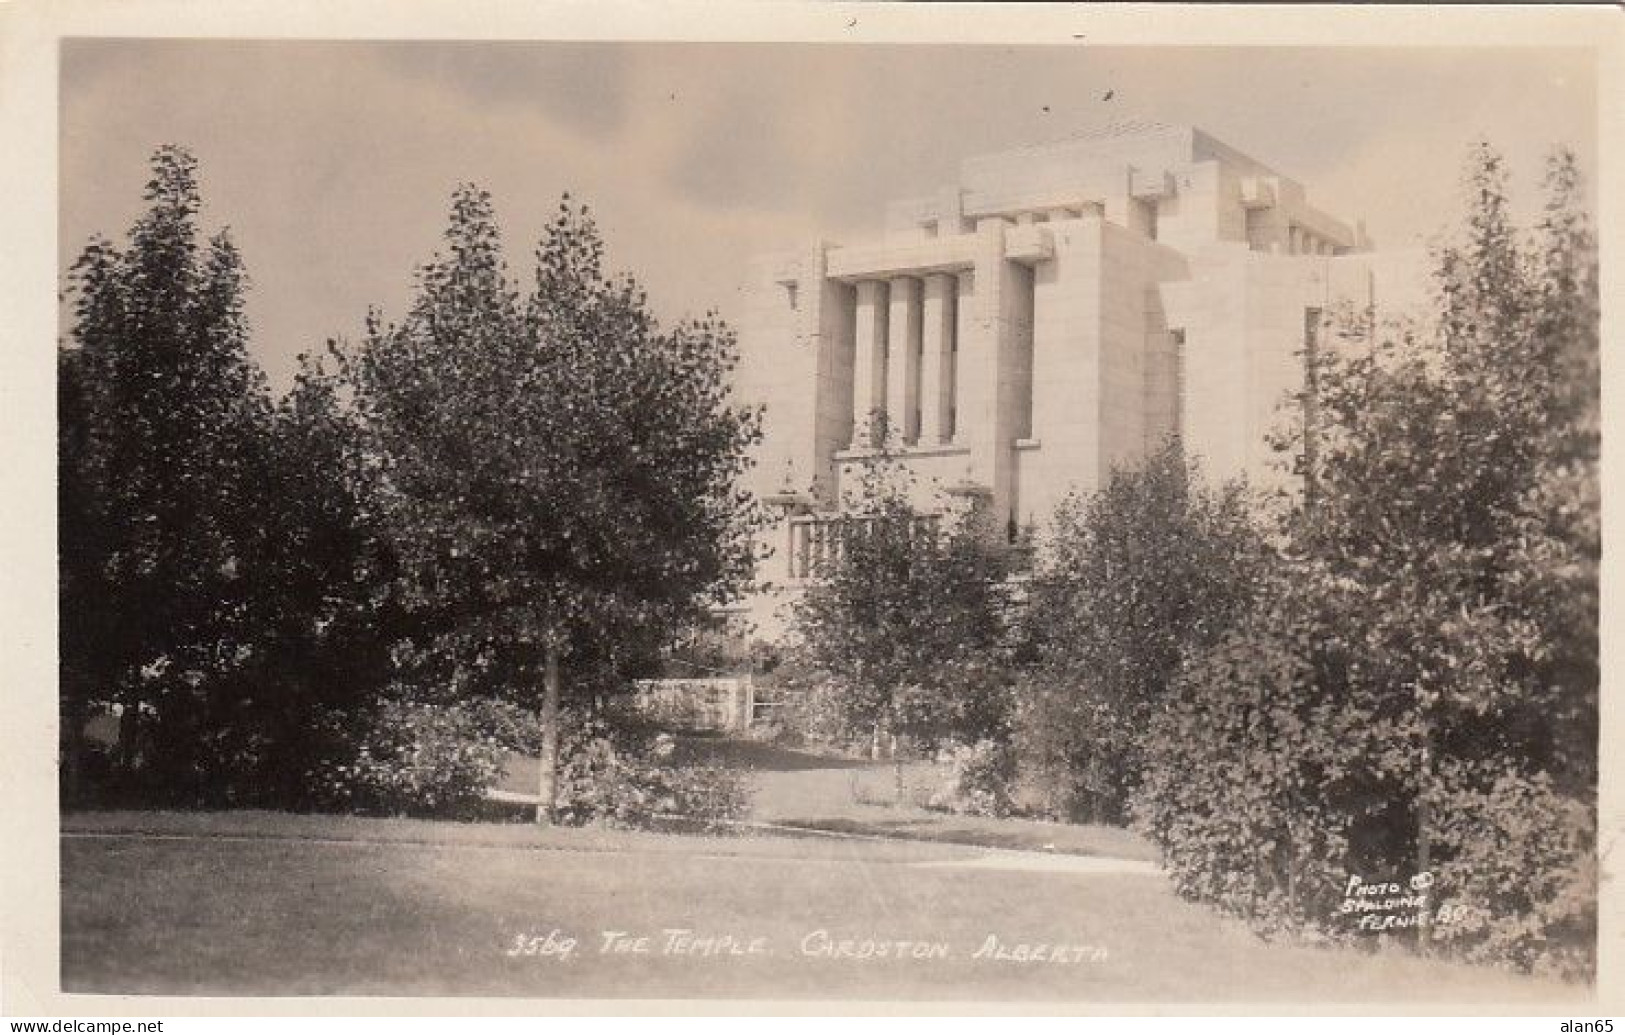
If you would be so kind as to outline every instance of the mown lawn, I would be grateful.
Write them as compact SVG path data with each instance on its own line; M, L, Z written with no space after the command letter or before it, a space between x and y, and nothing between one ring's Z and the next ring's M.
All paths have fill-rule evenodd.
M720 736L687 736L679 738L677 759L718 763L746 770L753 791L750 821L822 831L1077 855L1156 861L1153 846L1125 829L1101 825L1051 823L1018 818L995 819L956 815L920 806L944 777L930 762L910 761L904 763L904 800L897 803L895 772L891 763L853 759ZM536 760L513 754L500 787L507 791L531 795L536 787Z
M822 839L694 837L246 813L182 814L69 815L62 843L63 990L101 993L483 995L561 997L1011 1000L1184 1003L1251 1001L1384 1004L1443 1000L1472 1006L1581 999L1588 991L1410 957L1259 942L1239 925L1174 898L1159 875L1008 869L1004 860L1044 861L950 845ZM844 939L941 943L944 958L837 959L803 952ZM990 935L1005 943L1089 945L1085 962L1013 962L972 956ZM701 955L664 951L671 928L758 945L757 955ZM552 931L577 943L570 955L509 955L521 936L543 943ZM601 953L605 930L650 937L646 953Z

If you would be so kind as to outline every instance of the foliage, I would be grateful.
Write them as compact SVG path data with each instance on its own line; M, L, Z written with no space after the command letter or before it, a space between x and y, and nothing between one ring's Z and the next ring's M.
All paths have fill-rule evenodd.
M754 677L756 700L771 700L775 704L763 722L753 723L752 732L764 739L790 744L808 741L846 748L851 746L853 732L847 720L846 702L849 696L837 680L810 665L799 651L790 651L785 658L770 671Z
M703 828L716 828L743 817L749 810L749 785L739 770L708 763L674 764L671 760L672 747L669 735L628 737L624 728L596 720L571 723L564 747L560 777L558 815L561 822L622 827L649 827L676 819L698 824Z
M263 520L276 453L274 413L262 374L248 357L242 260L228 232L201 240L196 162L184 149L168 145L156 151L144 197L148 205L121 248L99 237L86 247L67 277L73 312L70 339L58 355L58 435L62 723L66 793L75 798L83 723L97 708L118 704L122 714L116 777L123 793L183 801L232 799L254 788L276 735L245 733L237 719L243 712L270 708L256 670L267 651L266 625L297 606L284 596L280 534Z
M1142 767L1140 742L1151 714L1159 707L1186 651L1216 641L1251 600L1265 545L1248 514L1248 497L1240 483L1211 489L1203 485L1198 465L1172 439L1138 465L1114 469L1105 485L1087 497L1070 496L1057 511L1046 542L1045 560L1033 584L1028 622L1038 663L1024 676L1015 726L1027 784L1045 789L1046 809L1058 817L1121 823Z
M941 784L931 797L930 806L961 814L996 817L1009 816L1013 810L1011 792L1016 770L1016 754L1008 742L985 739L972 744L952 743L939 750L937 761L945 773Z
M487 760L462 748L463 703L491 697L525 700L558 655L583 701L622 690L626 671L651 664L676 631L698 623L747 573L752 506L736 485L757 432L756 414L728 405L733 333L711 317L660 331L634 281L602 274L602 245L586 212L566 202L538 248L534 287L522 300L507 279L488 197L470 187L455 195L447 251L420 269L416 301L399 327L373 316L359 350L333 343L320 359L305 358L291 392L275 405L248 354L242 264L228 234L199 241L196 164L182 148L164 147L154 156L148 206L122 249L96 239L71 270L72 342L59 353L63 745L68 796L77 797L85 719L112 704L124 715L113 775L127 797L201 804L289 805L308 800L304 774L353 764L364 745L375 769L349 773L358 808L399 809L418 790L422 809L462 800L487 772Z
M427 703L395 698L366 713L332 712L313 734L329 746L307 778L316 808L366 814L467 818L485 813L486 791L497 785L512 754L536 755L543 736L535 713L510 703L488 699ZM716 765L674 764L669 736L657 734L632 719L591 710L565 715L555 819L565 824L646 827L675 817L709 827L742 816L748 807L748 788L740 773Z
M326 755L307 777L317 807L365 814L467 817L476 811L486 791L500 779L508 745L502 733L512 737L517 717L497 709L391 700L357 720L355 713L332 713L319 733L340 746Z
M1294 437L1307 490L1284 530L1290 548L1261 606L1230 636L1187 669L1173 707L1154 720L1151 779L1141 795L1140 813L1185 891L1276 924L1325 925L1332 886L1352 872L1384 879L1427 870L1438 878L1435 895L1479 919L1425 926L1423 939L1472 958L1582 970L1594 946L1587 945L1596 764L1597 437L1595 261L1570 158L1553 162L1546 220L1530 239L1510 225L1499 158L1480 148L1469 173L1470 213L1462 239L1439 251L1437 320L1381 330L1355 320L1344 325L1345 347L1321 358L1314 373L1315 405Z
M737 479L756 429L752 414L728 407L725 377L733 362L733 333L711 319L660 332L635 282L602 275L602 244L586 212L565 202L539 247L535 289L521 302L507 276L488 194L465 186L454 197L447 256L437 256L418 272L418 298L401 326L383 326L376 317L354 369L356 400L392 533L403 553L403 587L414 605L436 614L440 627L480 629L494 652L521 649L543 632L619 619L668 627L704 614L703 605L741 574L748 559Z
M883 458L864 475L861 489L832 521L835 547L815 572L813 583L795 605L795 623L805 664L824 674L839 706L842 731L846 738L865 732L909 736L929 745L950 738L973 740L999 734L1007 713L998 660L1008 652L1012 606L1008 577L1011 565L1009 552L997 543L980 512L927 515L913 505L906 486L897 483Z
M307 359L287 396L273 404L262 375L248 355L249 330L243 308L248 280L228 232L199 240L197 166L186 150L168 145L155 152L146 213L134 225L123 250L94 239L69 273L75 317L69 344L59 353L59 460L61 569L63 769L68 800L116 799L204 804L286 806L303 798L302 777L320 754L308 732L319 713L367 706L388 672L383 631L391 620L383 587L391 558L375 530L365 493L357 436L338 376ZM119 749L101 787L78 786L82 761L92 757L80 739L85 719L110 704L122 712Z
M748 572L751 506L736 484L758 430L754 413L729 406L726 376L734 361L734 335L713 317L660 331L635 281L603 274L603 245L587 212L565 200L537 249L534 288L522 299L506 272L495 216L487 193L465 186L454 194L446 251L420 268L415 302L400 326L371 317L366 342L347 369L375 498L398 564L393 585L406 617L400 654L420 670L414 678L463 693L495 693L526 700L568 647L577 673L596 671L607 683L730 592Z
M1558 792L1547 775L1504 771L1489 781L1471 779L1441 801L1435 835L1444 857L1437 870L1441 884L1452 890L1458 901L1471 904L1456 921L1432 932L1447 946L1458 945L1466 959L1512 965L1534 971L1570 975L1585 973L1591 968L1597 940L1598 863L1594 809L1585 800Z
M1334 936L1348 933L1337 908L1349 872L1382 881L1398 877L1390 829L1392 802L1404 800L1406 745L1396 736L1394 717L1367 699L1348 700L1366 684L1349 674L1363 663L1357 646L1338 634L1337 609L1303 589L1300 573L1277 572L1267 581L1255 612L1211 647L1195 649L1143 737L1144 778L1135 796L1135 813L1141 829L1158 845L1178 891L1248 917L1259 930L1307 929Z

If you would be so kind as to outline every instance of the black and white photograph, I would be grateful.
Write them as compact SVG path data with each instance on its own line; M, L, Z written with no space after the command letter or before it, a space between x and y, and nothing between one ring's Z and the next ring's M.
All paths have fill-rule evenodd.
M803 1013L1005 1005L1053 1010L1572 1013L1607 999L1609 846L1619 827L1606 773L1602 345L1620 281L1606 263L1620 26L1605 10L1466 9L1429 27L1350 7L1338 32L1291 5L1170 15L1132 7L814 4L697 7L540 5L503 32L411 22L452 5L404 5L400 21L271 32L267 6L140 31L141 2L101 31L73 19L48 44L49 182L28 309L48 323L14 343L40 522L17 599L17 737L46 840L7 863L9 894L49 915L43 941L7 940L39 981L11 1010L140 1013L143 1002L402 1000L769 1007Z

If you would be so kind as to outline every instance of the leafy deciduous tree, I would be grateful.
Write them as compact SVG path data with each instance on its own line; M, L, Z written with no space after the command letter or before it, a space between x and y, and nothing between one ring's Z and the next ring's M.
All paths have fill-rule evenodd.
M1044 789L1052 810L1069 817L1121 823L1142 766L1140 743L1150 718L1164 701L1186 652L1215 642L1251 601L1261 570L1265 544L1249 513L1249 499L1241 483L1207 489L1197 463L1186 456L1177 440L1169 440L1137 466L1114 469L1105 485L1091 495L1069 497L1057 511L1046 545L1045 560L1033 586L1029 624L1038 662L1025 681L1018 738L1028 782Z
M568 649L610 669L627 650L693 622L749 574L751 502L736 485L758 431L754 413L730 405L726 376L733 363L734 335L712 317L660 331L635 281L604 274L602 242L590 217L566 198L539 246L534 288L522 299L508 275L488 194L465 186L454 194L445 252L419 269L416 301L399 327L370 319L368 337L353 366L354 392L380 509L399 563L397 585L408 635L397 655L420 669L445 693L526 692L540 678L543 728L539 821L551 818L563 663Z
M796 627L809 663L837 680L848 731L869 730L876 752L882 733L911 736L928 743L950 738L973 742L988 736L1003 738L1009 703L1001 679L983 663L1007 650L1011 619L1010 552L994 540L977 510L939 515L923 515L912 503L887 454L866 467L859 491L850 494L840 515L832 520L832 545L796 609Z
M1344 333L1373 347L1332 352L1317 373L1310 493L1285 530L1293 549L1264 604L1233 636L1188 668L1179 699L1153 731L1155 780L1141 797L1142 814L1187 891L1249 912L1327 926L1340 876L1436 872L1439 896L1469 905L1465 920L1421 925L1422 944L1455 943L1466 955L1533 966L1584 967L1594 923L1594 834L1597 596L1597 343L1595 259L1570 157L1552 163L1547 216L1531 240L1510 223L1500 159L1481 147L1469 165L1469 216L1461 238L1438 252L1438 318L1379 334L1355 322ZM1214 797L1209 809L1189 799L1193 777Z
M59 353L59 504L64 768L71 781L81 756L79 736L90 708L102 703L122 706L119 764L128 785L138 763L138 736L156 739L144 769L172 794L190 794L225 761L212 755L242 688L234 679L254 650L253 574L246 561L262 547L263 477L269 459L271 406L262 375L247 356L242 262L228 233L199 240L196 162L185 149L168 145L155 152L145 198L150 207L133 226L124 249L98 238L86 248L69 275L74 317L70 344Z

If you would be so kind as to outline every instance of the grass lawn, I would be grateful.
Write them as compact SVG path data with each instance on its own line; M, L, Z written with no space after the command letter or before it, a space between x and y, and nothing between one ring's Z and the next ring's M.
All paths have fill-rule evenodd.
M678 739L678 760L722 763L749 771L753 790L752 821L814 830L1002 848L1155 862L1156 850L1143 839L1123 829L1100 825L1051 823L1033 820L959 816L919 806L942 776L931 763L913 761L904 763L904 804L896 804L895 772L891 763L852 759L725 737L687 736ZM513 793L534 794L536 783L536 759L513 755L500 788Z
M66 992L204 994L521 995L543 997L1015 1000L1186 1003L1250 1000L1386 1005L1438 999L1472 1005L1582 999L1589 991L1387 953L1264 944L1235 923L1173 897L1160 875L1070 872L1058 856L1050 869L1008 869L1004 853L940 844L765 837L725 838L266 814L103 814L65 816L62 846L62 979ZM1009 951L1019 944L1089 946L1066 954L1079 962L1019 962L974 956L991 935ZM841 940L917 943L930 958L831 958ZM576 943L569 955L510 954L521 937L543 946L549 935ZM669 939L672 928L732 940L745 956ZM649 938L644 952L602 952L606 930Z

